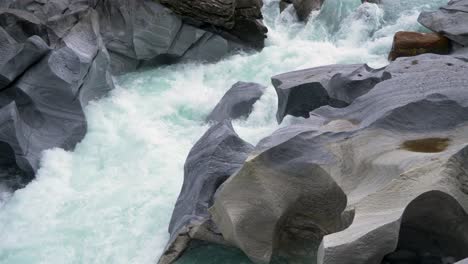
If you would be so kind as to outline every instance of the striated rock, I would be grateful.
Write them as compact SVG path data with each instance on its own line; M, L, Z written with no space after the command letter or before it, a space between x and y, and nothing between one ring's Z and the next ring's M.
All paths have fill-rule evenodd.
M324 2L324 0L292 0L292 2L297 14L300 21L307 21L308 18L311 12L315 10L319 10Z
M100 1L96 8L100 15L101 30L104 41L112 59L112 69L114 74L119 74L134 70L143 66L155 66L174 62L181 59L203 61L215 61L227 55L239 46L221 36L185 23L169 9L154 1L145 0L127 1L108 1Z
M219 243L223 243L223 238L212 225L207 208L212 205L215 192L224 181L241 167L248 154L254 148L250 144L242 140L235 132L230 121L223 121L211 127L194 146L191 150L187 158L184 168L184 183L173 213L169 227L170 240L166 249L159 262L160 264L171 263L180 256L192 239L201 239Z
M457 261L468 257L468 176L467 172L468 164L468 94L465 90L468 84L467 61L451 56L427 54L409 58L400 58L378 73L387 76L366 93L355 99L345 108L325 106L313 110L309 119L281 128L258 144L243 166L220 187L210 210L214 222L227 242L241 248L255 263L268 263L274 255L292 256L306 252L317 252L317 261L321 264L366 264L381 263L385 256L395 256L396 249L415 252L421 260L452 258ZM309 248L298 253L288 247L293 241L307 241ZM288 81L293 84L293 73L300 83L315 71L293 72Z
M272 81L278 96L278 104L277 119L280 124L286 115L308 118L310 111L325 105L330 105L336 107L343 107L349 104L356 98L372 89L374 85L390 76L380 69L373 69L366 65L355 65L332 65L303 70L282 74L272 77Z
M39 166L40 155L43 150L55 147L60 147L70 151L86 134L86 123L83 108L89 101L100 97L108 92L114 86L108 69L110 64L108 55L99 33L98 14L92 10L83 10L63 15L59 29L52 18L47 23L28 12L8 9L0 12L0 24L5 54L1 61L2 89L0 95L2 107L0 111L2 130L0 141L5 150L2 164L5 171L16 171L15 181L7 180L1 183L13 189L20 188L32 179ZM28 34L40 34L29 37ZM69 25L67 31L62 29ZM43 29L49 24L47 31Z
M448 38L452 41L462 46L468 46L468 0L451 0L447 5L440 8L439 10L431 12L422 12L418 18L418 22L435 32L436 32Z
M255 83L237 82L229 89L207 118L207 122L213 121L216 122L221 122L224 120L236 119L241 118L245 118L249 116L253 109L253 106L258 99L262 96L266 88L266 87Z
M32 65L43 58L47 53L50 50L47 44L38 36L33 36L27 39L25 42L21 43L16 42L6 31L0 28L0 48L2 55L0 58L0 89L3 89L9 85Z
M58 147L70 150L84 137L87 127L83 109L89 101L100 98L113 88L112 74L120 74L143 67L172 63L181 60L211 61L218 60L233 51L255 43L263 43L263 37L245 34L245 42L228 32L208 31L186 23L172 11L155 1L149 0L124 1L120 0L105 0L101 1L81 0L39 1L0 1L0 108L2 131L0 138L0 147L4 150L0 160L0 184L12 189L20 188L30 181L38 168L42 150ZM234 23L229 30L234 30L239 25L243 29L235 31L242 34L246 31L263 30L259 21L261 2L256 0L238 0L233 7L233 19Z
M227 28L232 28L234 25L234 17L236 6L236 0L201 0L197 1L189 0L161 0L161 3L167 5L172 10L184 17L193 20L201 25L204 23Z
M450 51L450 43L449 39L441 35L432 33L433 34L414 32L410 32L400 31L395 34L391 51L388 58L392 61L399 57L407 57L414 56L426 53L444 54L448 54Z
M178 14L181 15L184 21L192 25L206 29L222 35L228 39L241 42L252 48L261 49L264 47L264 40L266 37L267 29L261 21L262 16L261 12L261 8L263 4L262 0L204 0L200 1L188 0L162 0L161 3L165 5Z
M7 9L0 12L0 32L4 55L0 63L1 85L3 89L0 93L3 130L1 139L4 148L12 150L5 152L3 171L17 170L15 181L0 182L14 189L20 188L30 181L38 167L41 152L46 149L56 147L71 149L82 139L86 131L86 123L82 109L89 101L100 97L112 89L113 85L108 69L109 57L99 34L99 26L96 12L89 10L82 10L76 13L63 14L59 29L58 18L51 18L47 23L32 14L21 10Z

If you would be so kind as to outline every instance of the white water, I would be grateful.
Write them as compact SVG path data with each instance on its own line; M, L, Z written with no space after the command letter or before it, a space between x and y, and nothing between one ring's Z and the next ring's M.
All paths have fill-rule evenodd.
M91 104L86 110L89 123L89 132L73 153L58 149L46 151L36 180L12 195L2 194L0 206L0 263L28 264L33 263L154 263L167 241L167 225L183 179L183 163L190 148L208 127L201 122L230 86L238 80L259 82L269 86L269 78L278 73L325 64L367 62L372 66L384 66L394 32L401 30L421 30L416 21L419 11L425 9L433 9L447 2L446 0L393 0L384 10L372 4L360 5L360 0L327 0L321 12L313 13L307 25L299 24L289 11L279 15L277 1L265 0L264 14L266 23L270 30L266 47L261 53L237 55L215 64L201 65L191 64L179 65L128 75L120 79L121 85L107 98ZM268 91L256 105L254 111L248 120L235 122L234 126L240 136L254 144L277 127L274 117L276 109L276 94L270 86Z

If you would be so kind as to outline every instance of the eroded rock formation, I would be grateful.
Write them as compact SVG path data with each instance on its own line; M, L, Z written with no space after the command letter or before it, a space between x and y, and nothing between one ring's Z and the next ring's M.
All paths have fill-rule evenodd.
M392 77L378 83L365 94L357 98L344 108L325 106L312 111L310 119L284 127L260 142L239 171L228 179L218 192L213 206L210 210L214 221L226 240L240 248L256 263L268 263L276 252L283 250L287 243L281 244L282 233L293 230L320 246L316 248L318 263L331 264L380 263L386 255L396 250L399 243L413 244L402 236L399 241L399 233L414 230L422 230L413 240L424 239L425 229L432 223L446 222L447 218L464 223L459 228L442 228L438 234L441 242L453 237L453 251L446 254L458 260L468 257L467 253L455 248L466 248L465 240L468 236L464 230L468 208L467 172L468 96L466 89L468 82L466 61L449 56L434 55L430 54L397 60L385 69L380 70ZM447 199L451 201L439 219L437 214L427 222L416 223L420 217L430 217L430 210L416 210L419 197L427 197L431 203L445 204Z
M262 96L266 88L266 87L256 83L237 82L230 88L215 107L206 120L209 122L221 122L224 120L228 120L248 117L252 111L254 103Z
M186 22L172 11L155 1L149 0L125 1L121 0L37 1L30 0L20 1L2 0L0 4L0 117L1 128L0 145L3 150L0 160L1 167L0 184L15 190L29 182L38 168L41 151L58 146L70 151L84 137L87 127L83 109L89 101L100 98L113 88L112 74L120 74L147 66L156 66L182 60L215 61L240 48L251 48L253 39L259 48L263 47L264 34L248 36L245 40L226 32L253 20L261 26L260 13L261 1L236 1L233 27L222 32L202 29Z
M263 48L264 40L266 37L267 29L261 22L262 15L261 8L263 4L262 0L171 0L161 0L162 3L178 14L182 16L187 23L209 30L220 33L226 37L237 39L254 48L259 49Z
M308 118L311 111L325 105L330 105L336 107L342 107L346 106L359 96L366 93L381 81L391 76L382 69L373 69L366 65L356 64L352 65L332 65L286 73L272 77L272 81L278 96L278 108L276 117L280 124L286 115Z
M215 192L222 183L242 166L248 154L254 148L250 144L242 140L235 132L229 120L225 120L214 125L204 134L191 150L187 158L184 168L184 183L173 213L169 227L169 232L171 236L165 252L158 262L161 264L171 263L180 256L192 239L200 239L219 243L223 243L224 240L212 223L207 209L212 205Z

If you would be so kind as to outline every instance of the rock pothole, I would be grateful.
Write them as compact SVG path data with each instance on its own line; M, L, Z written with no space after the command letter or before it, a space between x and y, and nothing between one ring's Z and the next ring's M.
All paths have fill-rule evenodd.
M401 148L410 151L414 152L431 153L435 153L442 152L446 150L450 143L450 139L448 138L440 138L435 137L431 138L427 138L412 140L408 140L402 143Z

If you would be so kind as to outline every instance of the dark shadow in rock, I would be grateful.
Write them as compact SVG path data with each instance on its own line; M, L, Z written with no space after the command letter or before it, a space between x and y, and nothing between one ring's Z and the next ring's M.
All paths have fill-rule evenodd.
M389 254L383 260L382 264L398 264L402 263L415 264L437 263L449 264L468 257L468 216L464 210L456 200L449 195L439 191L432 191L421 195L412 202L406 209L402 218L398 244L396 251Z

